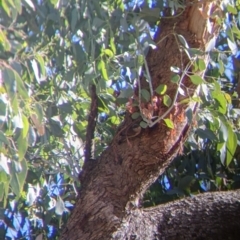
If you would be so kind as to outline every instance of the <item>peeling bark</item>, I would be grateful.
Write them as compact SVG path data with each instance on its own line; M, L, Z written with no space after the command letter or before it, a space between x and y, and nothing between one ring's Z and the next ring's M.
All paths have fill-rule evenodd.
M100 239L125 239L136 239L125 235L119 235L118 230L124 228L124 222L128 224L133 221L136 214L143 224L148 221L155 227L154 223L157 219L160 231L156 230L157 234L163 230L167 231L168 227L166 220L167 213L171 215L165 208L165 214L159 210L159 217L155 213L155 221L151 221L151 210L139 210L139 200L150 185L165 169L181 148L188 134L190 127L184 114L185 108L190 107L194 112L196 107L194 103L190 106L181 106L178 108L174 107L167 117L172 118L175 127L172 131L161 121L152 128L144 129L135 137L122 141L122 131L130 131L133 125L139 124L139 120L132 120L130 114L127 114L124 121L121 125L112 142L97 160L92 160L91 168L87 168L82 181L82 187L79 199L65 229L62 234L61 239L72 239L70 240L83 239L93 240ZM178 39L176 34L182 35L186 40L190 47L204 49L204 45L211 37L213 33L206 32L206 26L208 19L199 9L199 5L195 5L187 8L180 16L166 19L162 19L155 40L157 44L157 49L150 51L147 57L148 66L152 79L153 89L156 89L159 84L167 84L167 94L173 99L177 90L177 86L170 81L172 73L169 67L174 66L184 70L190 61L187 55L182 48L181 43ZM197 88L185 75L182 82L187 96L192 96ZM203 8L210 13L212 4L205 2ZM141 79L141 87L148 89L148 83L143 79ZM163 238L143 238L139 235L138 239L165 239ZM166 111L167 107L161 106L160 113ZM184 99L182 96L177 98L177 103ZM197 17L198 27L193 29ZM173 207L173 213L179 211ZM174 218L168 218L174 223ZM175 235L168 239L174 239Z

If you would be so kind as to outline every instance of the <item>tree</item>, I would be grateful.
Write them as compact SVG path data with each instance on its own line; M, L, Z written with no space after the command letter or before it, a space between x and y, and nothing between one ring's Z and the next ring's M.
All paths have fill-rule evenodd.
M216 37L224 20L223 11L231 12L233 20L237 10L234 4L222 5L212 2L188 2L185 7L175 2L169 10L164 10L163 3L156 1L154 9L145 4L132 7L132 1L125 2L125 11L122 1L41 2L27 1L15 1L16 9L12 1L2 1L3 23L1 33L1 46L4 53L1 57L1 70L3 82L1 99L2 109L2 127L1 137L2 145L1 198L10 211L19 213L23 208L27 208L28 218L33 220L42 219L44 230L50 225L59 224L67 210L66 201L76 197L70 192L76 188L77 176L80 171L80 196L61 238L66 239L181 239L214 238L220 225L219 235L233 239L237 237L239 207L238 201L239 191L232 192L208 194L144 210L140 208L144 193L166 168L177 154L183 154L186 138L194 135L198 141L189 141L189 144L210 145L221 165L222 173L237 174L237 170L232 171L231 166L237 168L239 159L233 158L237 145L237 129L233 127L237 112L230 112L231 94L221 91L221 85L216 81L224 72L223 56L218 51L212 52L216 44ZM223 37L232 53L236 54L237 45L235 41L239 34L237 24L227 28L227 36ZM194 174L179 179L178 190L189 194L194 178ZM218 178L216 168L207 163L204 167L215 181L216 186L220 186L226 177ZM218 58L217 76L204 74L209 60L213 61ZM162 17L159 23L154 43L151 39L145 20L152 26L159 20L159 11ZM2 213L5 218L5 236L9 227L15 229L15 238L20 234L12 218ZM202 123L196 116L199 103L206 109ZM116 128L121 119L121 110L125 108L124 103L128 106L122 123ZM31 189L39 189L39 185L43 186L43 193L36 193ZM12 198L17 199L18 203L11 210ZM91 152L94 145L97 157L95 159ZM125 70L129 73L121 74L124 81L119 78L120 72ZM43 235L36 230L37 238L42 239ZM226 227L224 218L231 219ZM111 142L107 143L110 135L114 135ZM13 224L8 223L6 219L11 219ZM86 160L83 165L83 154ZM85 136L85 152L83 145ZM191 223L190 231L186 231ZM116 112L114 106L119 106ZM217 70L212 67L209 71Z

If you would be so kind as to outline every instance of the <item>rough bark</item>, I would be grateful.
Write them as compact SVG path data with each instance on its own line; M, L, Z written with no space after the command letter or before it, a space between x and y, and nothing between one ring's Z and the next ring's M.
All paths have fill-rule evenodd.
M240 203L239 199L240 195L240 191L230 191L228 192L219 192L203 194L155 207L146 209L137 209L132 211L122 224L118 231L114 233L114 239L156 240L159 239L175 240L188 239L205 239L209 240L214 239L239 239L240 227L240 223L239 219L240 213Z
M184 112L187 106L182 105L178 107L174 107L167 117L171 118L174 123L175 127L172 131L161 121L154 127L142 130L137 136L128 139L123 133L131 131L135 124L139 124L139 120L132 120L129 113L127 114L125 120L119 129L111 144L102 154L98 159L88 161L90 166L83 174L81 178L82 183L82 187L79 199L65 229L62 234L61 239L72 239L70 240L83 239L93 240L100 239L124 239L113 233L121 228L121 224L128 220L132 213L137 214L141 212L140 210L132 211L138 208L139 204L139 200L149 186L165 169L181 148L187 136L190 127L187 122ZM181 43L176 36L176 34L182 35L186 40L190 47L199 48L204 48L204 44L211 38L211 35L205 31L207 17L203 17L198 7L195 5L187 8L180 16L161 20L158 32L155 39L158 48L150 51L147 57L148 66L152 79L154 89L161 84L167 84L167 94L173 99L177 90L177 86L170 81L172 73L169 67L174 66L184 70L190 60L181 47ZM196 88L185 75L182 83L188 96L192 96ZM204 3L204 14L211 8L213 3ZM141 88L149 88L146 82L142 77L141 82ZM160 114L164 112L167 108L163 106L159 106ZM178 97L177 102L181 101L184 97ZM164 229L164 226L159 225L159 230ZM195 103L191 107L195 112ZM137 239L153 239L140 237ZM160 224L164 224L164 219L162 219ZM145 213L148 220L147 209ZM165 217L161 212L160 216Z

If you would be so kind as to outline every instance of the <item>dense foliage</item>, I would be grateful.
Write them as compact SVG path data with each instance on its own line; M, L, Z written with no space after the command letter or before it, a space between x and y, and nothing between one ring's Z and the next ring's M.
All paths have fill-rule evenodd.
M0 238L31 239L55 239L74 205L79 187L78 175L84 162L84 146L90 102L89 85L96 84L99 103L99 113L93 146L93 157L97 157L110 142L125 112L126 105L134 93L134 86L144 64L147 69L145 57L149 47L156 47L152 37L164 7L170 7L173 13L186 7L176 1L138 1L104 0L98 1L76 0L1 0L0 6L0 163ZM209 42L206 53L194 49L190 49L182 36L176 36L191 59L191 69L185 72L199 88L198 95L188 101L198 101L200 110L195 117L192 112L185 112L192 127L191 134L181 153L167 170L145 195L143 204L149 206L203 191L231 189L237 188L240 182L239 171L240 158L236 150L239 137L239 114L238 93L236 89L238 64L238 42L240 38L239 21L239 2L230 1L218 4L225 14L215 17L217 22L222 25L220 33ZM173 80L179 85L179 94L183 94L180 81L181 71L173 66ZM166 86L159 86L155 91L163 96L166 106L170 107L172 99L164 94ZM151 96L147 89L142 89L142 99L149 100ZM209 54L209 66L205 65L201 58L203 54ZM164 119L171 130L171 119ZM148 123L144 120L140 127L147 127ZM199 77L198 72L205 72L204 78Z

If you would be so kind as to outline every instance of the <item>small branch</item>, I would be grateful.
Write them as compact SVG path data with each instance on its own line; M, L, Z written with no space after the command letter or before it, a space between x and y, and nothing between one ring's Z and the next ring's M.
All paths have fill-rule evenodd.
M94 133L97 119L98 113L98 98L96 92L96 87L93 83L90 88L91 97L91 101L90 112L88 119L88 123L86 135L86 140L84 156L85 154L85 162L91 159L92 149L92 140L94 137Z

